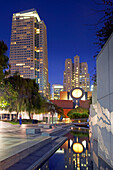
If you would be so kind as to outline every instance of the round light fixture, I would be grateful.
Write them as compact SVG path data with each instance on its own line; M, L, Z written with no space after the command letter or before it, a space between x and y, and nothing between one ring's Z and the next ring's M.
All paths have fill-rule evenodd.
M75 88L71 90L71 97L77 99L81 99L83 97L84 93L83 89L81 88Z
M83 152L83 148L82 144L78 143L74 143L73 146L73 151L80 154L81 153Z

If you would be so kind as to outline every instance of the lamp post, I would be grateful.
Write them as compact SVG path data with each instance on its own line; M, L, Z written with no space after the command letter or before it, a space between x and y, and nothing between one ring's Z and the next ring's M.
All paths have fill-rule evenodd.
M84 90L82 88L76 87L77 88L72 89L70 93L70 94L74 101L74 106L75 108L78 107L79 103L79 101L84 95Z

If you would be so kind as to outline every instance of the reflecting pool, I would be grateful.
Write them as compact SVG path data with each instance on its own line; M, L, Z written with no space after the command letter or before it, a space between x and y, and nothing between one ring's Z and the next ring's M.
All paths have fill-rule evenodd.
M90 148L89 137L89 133L88 129L74 128L71 132L65 135L67 137L67 141L56 151L42 167L38 168L38 170L65 170L63 169L73 170L77 169L78 170L91 170L93 169L92 162L90 158Z

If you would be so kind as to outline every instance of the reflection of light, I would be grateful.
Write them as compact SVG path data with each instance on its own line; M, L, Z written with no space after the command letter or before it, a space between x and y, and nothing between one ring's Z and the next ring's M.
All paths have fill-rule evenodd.
M79 119L78 123L82 122L80 121Z
M64 153L64 150L61 150L59 149L55 152L58 153Z
M70 139L70 148L72 145L73 141Z
M83 145L86 149L86 140L85 140L83 141L82 142Z
M67 165L65 165L65 168L67 168Z
M82 153L83 152L83 148L82 144L78 143L74 143L73 146L73 148L74 152L78 153Z

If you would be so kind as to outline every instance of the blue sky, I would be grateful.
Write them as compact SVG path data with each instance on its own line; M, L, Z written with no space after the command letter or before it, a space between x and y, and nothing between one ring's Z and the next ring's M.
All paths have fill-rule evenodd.
M47 27L47 33L48 55L48 59L49 77L49 81L51 84L63 84L63 73L65 69L65 62L66 58L71 58L73 62L73 60L75 55L80 55L80 62L87 62L88 64L90 76L94 73L95 61L94 56L97 49L96 45L94 44L96 41L96 27L90 25L96 24L99 18L103 15L95 10L103 8L99 5L96 5L95 0L38 0L18 0L20 1L11 0L1 1L0 10L0 36L0 40L4 40L4 41L8 46L8 56L9 54L10 42L11 30L12 14L24 10L35 8L37 11L40 17L45 23Z

